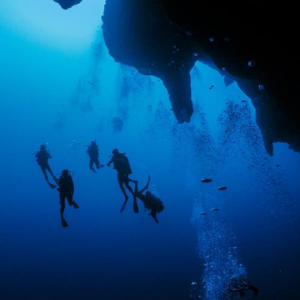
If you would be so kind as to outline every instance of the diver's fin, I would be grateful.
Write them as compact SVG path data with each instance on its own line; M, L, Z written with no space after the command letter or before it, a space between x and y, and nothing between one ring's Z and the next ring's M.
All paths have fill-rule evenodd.
M159 222L157 218L156 213L156 212L151 211L149 215L152 216L152 217L158 225Z
M71 202L73 203L73 207L76 209L80 208L79 207L79 206L75 201Z
M95 169L96 168L92 168L92 171L95 173L97 173Z
M147 190L149 188L150 180L151 182L151 177L149 173L147 171L148 175L148 179L147 183L145 187Z
M128 199L126 199L121 208L120 213L121 213L125 210L127 202L128 202Z
M63 217L61 221L62 221L62 227L64 228L69 227L69 226L65 219Z
M148 190L151 178L150 174L147 172L148 174L148 179L147 183L143 189L138 192L137 189L137 185L136 183L135 190L135 194L140 193L142 193L146 190Z
M134 197L133 206L134 213L139 213L139 210L137 202L136 197Z

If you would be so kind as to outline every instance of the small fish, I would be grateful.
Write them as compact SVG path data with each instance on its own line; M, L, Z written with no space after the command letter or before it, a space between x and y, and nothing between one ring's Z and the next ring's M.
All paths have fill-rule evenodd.
M248 66L251 67L255 67L257 63L255 60L251 60L248 62Z
M242 100L242 103L246 103L247 101L246 100Z
M203 212L201 212L200 215L203 216L207 215L207 213Z
M214 88L214 85L213 85L209 88L210 90Z
M219 187L218 189L219 191L223 191L227 190L227 187L223 186L225 187Z
M204 183L208 183L212 182L212 179L206 178L204 180L203 178L201 182Z
M217 208L212 208L211 211L212 212L217 211L221 211Z

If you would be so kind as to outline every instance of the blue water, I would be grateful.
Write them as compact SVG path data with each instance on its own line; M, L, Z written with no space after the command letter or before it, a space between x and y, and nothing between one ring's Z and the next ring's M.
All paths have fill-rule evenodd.
M109 54L102 37L101 23L104 1L86 1L67 12L61 10L57 4L48 1L38 6L34 0L20 0L18 5L0 0L0 58L0 136L1 140L0 199L0 300L57 300L64 299L147 300L195 299L222 300L231 276L243 274L260 290L260 299L300 299L299 224L300 211L299 198L300 192L299 179L300 155L290 150L286 144L275 144L275 153L273 158L266 153L260 131L255 122L255 111L251 103L235 83L226 86L224 78L215 70L199 62L192 71L192 94L195 110L191 123L178 125L173 114L166 90L158 78L140 75L134 68L116 63ZM134 215L131 198L123 215L119 212L123 199L114 169L106 167L95 174L89 170L86 149L91 140L96 140L99 145L101 163L107 163L115 147L128 154L133 172L132 178L138 179L141 185L146 184L148 170L152 177L150 190L163 200L166 209L157 217L161 221L158 225L146 214L140 201L140 214ZM33 154L45 142L53 157L50 163L55 174L66 168L74 171L75 198L81 209L74 211L67 205L65 215L70 227L64 230L60 224L58 192L48 187ZM201 184L201 178L213 178L212 184ZM219 186L227 186L227 191L218 191ZM212 207L220 210L211 212Z

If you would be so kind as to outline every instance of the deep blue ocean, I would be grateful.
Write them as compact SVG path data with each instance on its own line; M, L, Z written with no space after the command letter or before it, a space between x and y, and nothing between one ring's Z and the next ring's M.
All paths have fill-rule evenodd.
M140 75L134 68L116 63L109 54L103 39L101 18L105 0L85 1L65 12L53 1L20 0L16 1L0 0L0 271L0 300L185 300L190 299L225 300L226 287L233 276L246 276L261 293L254 299L277 300L300 299L300 172L300 154L290 150L287 144L275 143L273 158L267 154L251 101L239 88L235 82L229 82L213 68L198 61L192 71L192 96L195 112L190 123L178 124L174 116L166 89L158 78ZM158 216L159 224L155 223L138 201L140 213L134 215L131 195L124 213L119 212L124 199L118 185L116 171L106 166L95 174L89 170L89 159L86 150L93 139L99 146L101 164L107 164L115 147L127 154L133 171L131 178L138 180L141 187L147 183L147 171L151 174L150 191L162 199L165 209ZM74 172L75 198L81 209L75 210L67 205L65 215L70 227L62 229L59 212L59 193L48 186L34 156L44 142L51 153L50 165L56 175L66 168ZM212 178L212 183L201 183L202 178ZM253 299L250 292L243 299Z

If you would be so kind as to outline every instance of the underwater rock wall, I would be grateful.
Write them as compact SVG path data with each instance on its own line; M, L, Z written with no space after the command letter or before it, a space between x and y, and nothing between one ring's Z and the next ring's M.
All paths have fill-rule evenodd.
M111 55L118 61L137 68L141 73L157 76L163 80L169 92L174 112L179 122L188 121L192 115L193 111L190 96L190 86L189 73L196 60L211 64L207 56L211 58L214 64L224 76L233 77L246 94L251 97L257 113L257 122L261 129L264 139L267 151L273 153L273 143L279 141L289 143L292 148L300 152L300 122L298 121L299 75L297 71L299 66L298 47L295 40L297 26L292 26L296 19L292 16L288 23L280 22L284 13L293 13L278 7L271 7L258 1L254 2L247 1L242 3L235 1L221 6L211 1L201 1L201 8L198 1L190 0L183 3L166 0L146 0L142 1L132 0L123 1L117 0L108 0L106 6L103 21L104 36Z
M300 152L299 89L299 46L297 42L297 10L289 5L274 4L270 5L261 1L233 1L221 5L213 1L203 0L200 7L197 0L176 1L170 0L107 0L103 20L104 38L110 54L116 61L134 67L142 74L155 76L162 79L169 93L173 112L180 123L189 121L193 114L193 104L191 99L190 72L197 60L210 65L230 80L234 79L245 93L250 97L256 109L257 123L261 130L267 151L273 155L273 142L286 142L293 149ZM65 9L80 2L80 0L55 0Z
M83 1L81 0L53 0L58 3L59 3L62 8L64 9L68 9L75 5L80 3L81 2Z
M183 3L170 0L160 0L169 18L183 29L189 31L205 52L209 54L216 66L220 69L225 68L228 73L233 76L243 90L251 97L257 113L257 122L261 129L268 152L272 153L272 143L277 141L289 143L292 149L300 151L299 90L299 68L300 64L299 45L296 38L297 34L297 11L292 3L272 3L272 5L266 1L231 1L221 4L214 1L201 0L201 7L198 0L188 0ZM213 43L209 40L213 38Z
M199 48L192 37L169 21L159 1L155 0L136 1L132 0L123 1L117 0L111 0L106 2L105 11L103 18L103 29L105 41L111 56L118 62L134 67L141 73L145 75L154 75L162 80L169 93L173 111L176 117L180 123L190 120L193 113L193 105L191 100L190 77L190 71L193 67L196 59L193 53Z

